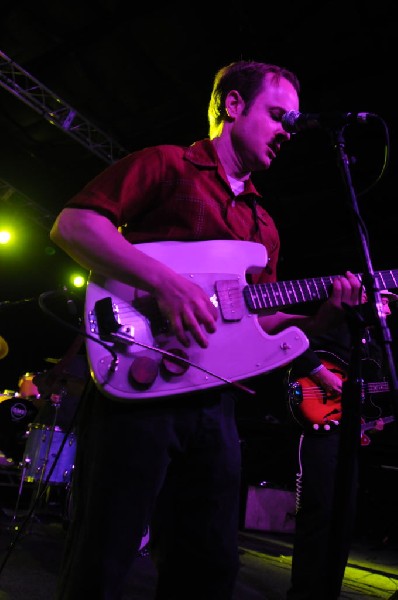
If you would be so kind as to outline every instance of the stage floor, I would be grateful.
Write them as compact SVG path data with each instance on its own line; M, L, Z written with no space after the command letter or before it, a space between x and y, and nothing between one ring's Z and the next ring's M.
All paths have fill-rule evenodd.
M32 508L32 501L35 496L33 486L18 486L19 473L4 469L1 473L0 490L2 502L0 517L0 600L53 600L57 575L68 523L67 491L63 486L53 486L32 514L26 526L21 527ZM241 565L234 600L283 600L289 585L293 533L259 531L242 527L240 534L240 555ZM345 577L342 598L370 600L376 598L398 598L398 541L394 532L391 537L383 540L375 538L370 534L359 536L355 539ZM155 571L144 545L130 576L123 600L152 600L155 583Z

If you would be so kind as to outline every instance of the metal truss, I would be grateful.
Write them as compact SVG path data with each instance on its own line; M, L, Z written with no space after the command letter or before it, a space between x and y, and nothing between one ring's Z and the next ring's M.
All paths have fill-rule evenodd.
M127 154L127 150L105 133L91 123L77 111L18 65L2 52L0 50L0 85L38 113L51 124L57 127L101 159L110 164ZM53 222L55 217L36 203L19 192L3 180L0 180L0 201L11 201L15 205L28 210L31 217L38 224L48 229L49 225Z
M127 150L105 133L91 123L58 96L19 66L0 50L0 85L37 112L51 124L56 126L106 162L111 163L127 154Z

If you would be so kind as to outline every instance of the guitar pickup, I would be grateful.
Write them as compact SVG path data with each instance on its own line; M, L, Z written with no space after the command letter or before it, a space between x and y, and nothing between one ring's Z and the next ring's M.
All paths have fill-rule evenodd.
M100 300L96 301L94 311L96 319L97 329L98 327L98 333L101 338L109 338L111 334L115 333L120 329L120 325L116 319L114 314L113 305L111 297L105 297Z
M215 282L215 286L219 303L221 314L225 322L233 322L240 321L244 315L244 304L238 279L232 280L219 280Z
M97 331L101 338L110 341L125 344L130 344L134 342L134 338L130 327L126 325L121 325L116 318L113 303L111 297L105 297L100 300L96 301L94 311L96 319Z

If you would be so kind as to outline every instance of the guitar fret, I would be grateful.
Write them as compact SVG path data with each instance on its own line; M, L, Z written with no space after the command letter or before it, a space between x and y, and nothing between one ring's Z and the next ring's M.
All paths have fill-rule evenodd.
M255 310L280 306L297 304L309 301L314 301L327 298L332 280L332 278L312 278L314 279L305 280L274 282L267 284L254 284L245 286L243 293L247 305L250 309Z
M375 383L371 383L365 384L368 393L372 394L373 393L384 392L388 392L389 390L389 383L387 382L373 382Z
M252 310L258 310L266 307L261 304L261 300L257 292L260 290L259 285L246 285L243 290L243 296L245 300L247 306L251 307Z
M329 295L335 276L323 277L292 281L282 281L276 282L246 285L243 290L243 295L248 309L252 311L257 311L261 309L291 305L314 301L325 300ZM376 274L380 289L398 288L398 270L391 271L383 271ZM361 274L357 276L361 279Z
M294 304L298 302L298 297L293 284L289 286L289 282L281 282L281 286L283 286L284 295L283 296L285 299L286 303L290 304Z
M377 274L376 278L379 282L379 287L380 289L384 289L397 288L398 286L398 281L397 277L394 276L393 271L384 271ZM380 284L381 281L381 286Z

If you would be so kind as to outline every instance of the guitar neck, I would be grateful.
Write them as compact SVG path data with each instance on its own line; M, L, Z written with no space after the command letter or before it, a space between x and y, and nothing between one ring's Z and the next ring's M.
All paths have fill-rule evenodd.
M380 381L382 382L376 382L366 383L364 384L365 390L368 394L385 393L389 391L390 387L388 382Z
M292 281L282 281L264 284L249 284L244 287L243 293L248 309L254 312L262 309L301 304L302 303L324 300L329 296L332 284L335 276L328 276ZM379 289L398 288L398 270L389 270L375 273ZM356 275L361 278L360 274Z

